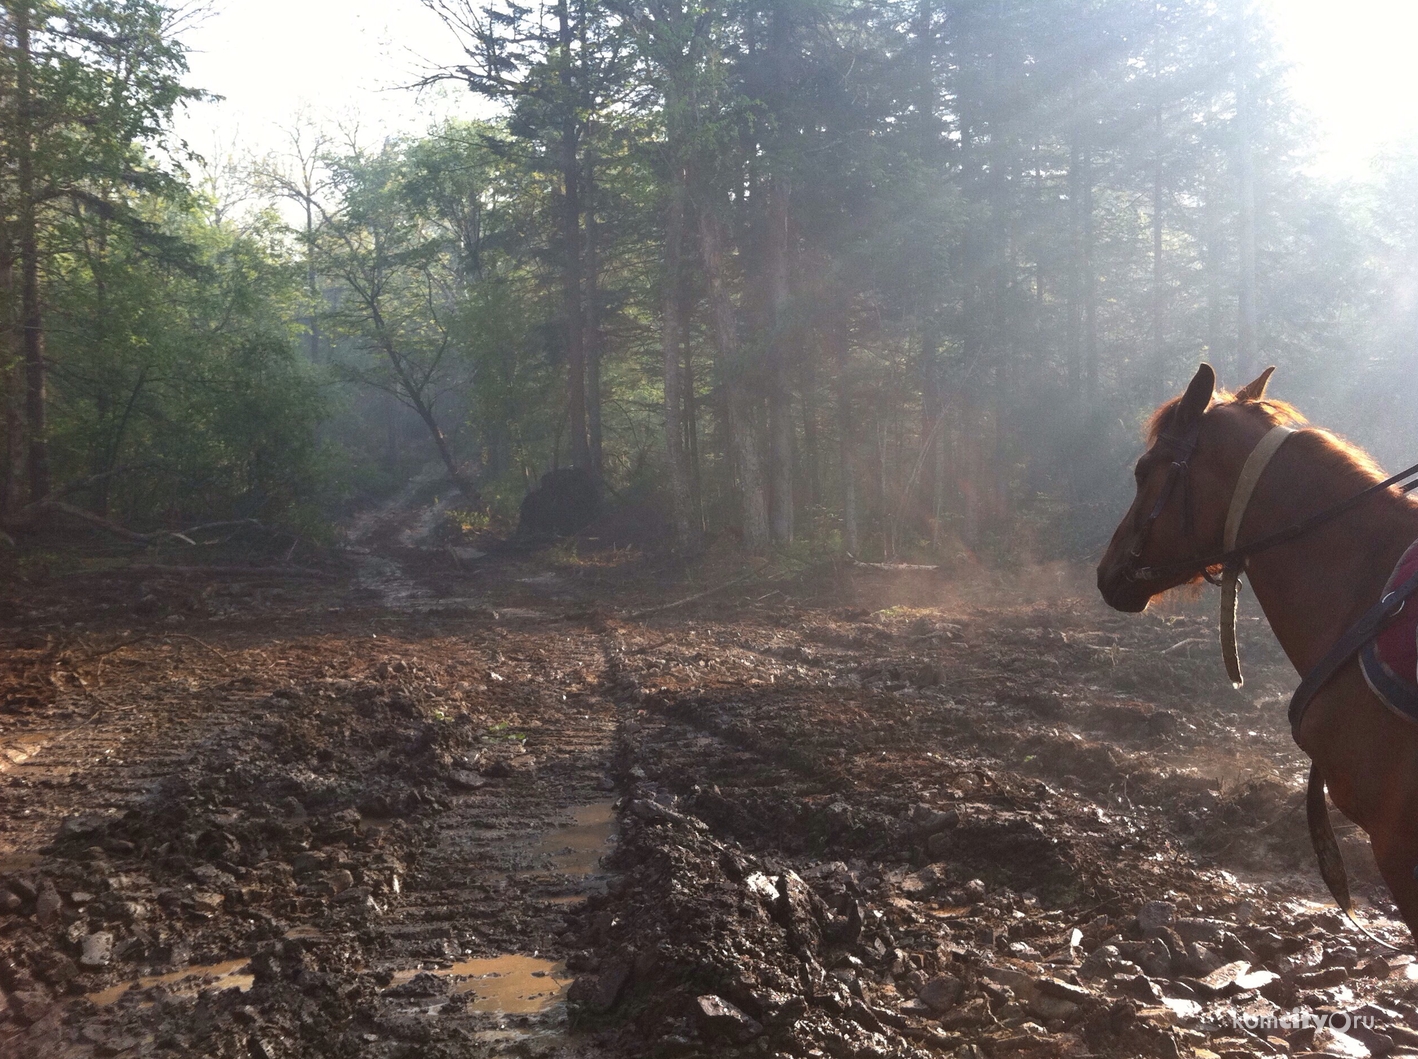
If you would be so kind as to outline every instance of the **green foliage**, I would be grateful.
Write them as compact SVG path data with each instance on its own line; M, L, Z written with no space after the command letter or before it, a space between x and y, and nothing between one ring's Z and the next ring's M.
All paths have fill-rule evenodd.
M314 431L324 411L317 378L295 353L291 317L299 278L277 233L260 219L246 231L213 219L176 162L162 165L172 111L201 94L182 85L186 54L174 35L179 12L158 0L16 0L0 14L0 135L18 163L0 175L0 303L8 326L0 362L20 361L19 320L34 312L43 344L23 349L29 373L0 373L9 384L4 493L13 500L19 444L28 446L31 494L49 474L97 512L140 525L170 525L237 517L311 525L321 498L321 466ZM38 280L33 299L14 274L32 268ZM36 378L45 399L34 403Z
M310 521L321 499L321 462L313 430L325 412L317 373L297 355L290 316L299 278L267 231L240 232L208 221L189 200L175 204L154 203L153 227L169 233L185 251L183 267L150 258L127 228L82 215L70 221L68 253L55 254L51 287L52 435L55 465L66 479L98 478L86 492L94 508L143 523L158 519L170 524L234 517Z

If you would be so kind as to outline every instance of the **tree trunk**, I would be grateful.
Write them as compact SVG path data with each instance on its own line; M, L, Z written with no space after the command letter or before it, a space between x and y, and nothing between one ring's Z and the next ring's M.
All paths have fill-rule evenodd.
M922 468L929 468L930 477L922 493L928 498L927 532L934 543L939 541L938 526L943 499L943 483L935 471L943 455L942 442L943 383L940 359L940 338L933 323L922 329L919 372L922 401L921 435L923 448L920 458Z
M560 79L568 112L562 123L560 145L560 162L563 185L562 236L562 289L568 381L569 457L572 466L590 469L592 462L587 427L586 369L582 279L581 196L577 121L571 105L574 87L572 45L573 32L567 0L557 0L560 53Z
M840 486L842 503L842 538L844 552L856 558L860 553L858 505L857 501L854 421L849 378L849 349L845 329L834 329L828 340L835 346L837 377L836 409L838 433Z
M1016 274L1014 229L1012 224L1017 180L1017 151L1007 116L1007 76L1004 70L1005 51L995 46L989 68L987 125L990 133L985 157L987 161L991 236L986 267L990 278L989 373L984 381L991 387L987 399L992 412L993 444L983 448L981 494L987 500L989 517L998 529L1009 512L1009 471L1005 455L1009 365L1015 340L1011 317L1011 295ZM992 21L992 38L1003 43L1003 4L997 1Z
M933 546L938 549L944 544L947 511L952 507L947 491L950 479L949 470L956 402L954 396L947 393L942 382L938 395L940 422L932 452L932 485L933 509L931 530Z
M770 518L773 539L780 544L793 542L794 534L793 461L794 426L790 377L790 345L794 337L789 304L789 207L791 187L786 170L784 142L789 134L784 119L788 106L789 65L794 33L791 4L779 3L769 8L773 13L768 42L769 107L780 119L767 163L764 262L769 309L768 381L769 475Z
M386 393L380 396L384 413L386 462L391 472L397 473L400 469L402 447L398 419L400 403L396 395L392 393Z
M806 487L806 502L813 510L821 504L820 458L818 428L817 391L817 369L813 358L804 356L802 365L801 408L803 428L803 476Z
M767 266L771 311L770 377L768 394L771 524L773 539L779 543L791 543L794 537L793 456L794 431L789 373L789 346L792 331L788 305L788 192L786 178L775 176L769 180L767 218Z
M690 481L694 532L702 539L705 526L705 515L702 485L696 380L692 349L687 341L683 343L683 387L686 444L690 470ZM689 318L689 301L686 291L682 283L680 298L681 302L680 319L687 322Z
M1155 151L1152 196L1152 313L1153 378L1163 379L1166 365L1165 332L1164 244L1164 172L1161 141L1162 131L1162 111L1159 103L1155 112L1155 135L1159 138Z
M1222 241L1218 181L1213 177L1206 181L1204 192L1204 250L1207 357L1212 364L1226 363L1229 359L1222 352L1221 289ZM1210 172L1216 172L1215 158Z
M1082 150L1079 136L1076 131L1071 145L1068 179L1070 260L1068 287L1068 307L1066 347L1070 386L1076 396L1082 391L1084 374L1082 360L1082 295L1083 277L1081 225L1082 221L1082 176L1081 172Z
M1151 282L1151 365L1146 369L1143 385L1153 389L1165 385L1166 363L1165 346L1164 237L1164 119L1162 69L1164 64L1163 41L1166 36L1164 21L1165 13L1161 4L1154 4L1152 8L1151 84L1153 128L1151 198L1152 271Z
M22 349L26 389L25 403L28 451L29 500L33 502L45 498L51 490L50 471L47 445L45 348L39 274L38 222L34 168L34 102L31 78L30 7L28 2L17 5L15 12L17 57L16 78L18 133L15 148L19 202L18 207L19 241L21 272L21 317Z
M95 512L106 517L109 513L113 473L118 466L123 443L128 427L131 423L134 410L147 381L148 369L146 366L141 369L127 400L119 420L114 429L112 441L96 487Z
M595 159L587 157L586 164L584 195L585 227L585 338L587 426L590 466L597 478L601 477L604 470L602 412L601 371L604 347L599 280L600 258L600 229L596 219Z
M90 466L90 474L95 483L92 504L93 511L101 517L109 517L112 480L111 471L117 467L124 436L134 405L144 383L146 372L140 371L139 380L107 444L95 443ZM108 226L106 220L99 218L92 235L85 240L94 288L95 322L98 328L95 348L99 353L108 354L106 324L109 318L108 299ZM99 422L106 422L111 415L114 395L104 386L96 395L96 411Z
M1252 141L1252 94L1248 83L1249 71L1242 70L1239 75L1237 90L1237 115L1240 182L1240 262L1238 340L1236 359L1237 379L1250 379L1256 372L1257 350L1255 177Z
M5 461L0 476L0 514L9 519L24 506L23 494L25 459L23 399L24 383L19 358L7 364L4 379L5 387L4 423L5 437ZM7 337L13 337L13 329L7 329Z
M496 360L497 376L495 385L498 396L490 413L483 417L488 421L486 429L489 442L492 477L501 477L513 469L514 444L512 430L514 416L513 403L509 396L516 371L514 363L515 355L509 350L504 349Z
M431 409L416 395L412 401L415 410L425 424L435 444L440 457L451 479L467 501L477 506L481 505L480 494L469 478L463 474L456 461L445 436L438 424Z
M666 216L666 240L663 265L662 318L661 336L664 389L665 434L673 524L678 542L686 549L697 549L700 535L694 517L689 456L689 430L685 427L689 404L686 393L687 374L682 367L685 331L681 290L681 271L687 207L687 175L683 165L676 165L673 173Z
M466 500L476 508L482 507L482 499L473 482L462 471L434 414L433 408L425 398L423 389L412 378L408 365L387 334L381 334L381 345L397 378L405 400L424 423L433 441L450 479L458 488Z
M24 385L18 328L14 316L14 254L8 229L0 229L0 382L3 386L4 444L4 462L0 469L0 519L13 519L24 504L23 493L25 462L24 413L23 397Z
M706 209L700 210L700 249L708 283L712 322L719 354L719 373L725 388L726 423L740 484L744 544L752 553L761 554L769 546L769 527L756 429L751 412L743 374L734 307L724 274L723 239L719 221Z
M312 364L319 362L320 332L318 301L318 282L315 253L315 233L313 199L313 190L307 184L305 198L306 271L307 291L311 301L308 329L309 349L309 359Z
M1091 400L1096 401L1099 378L1096 272L1094 263L1095 237L1091 144L1084 143L1081 160L1082 209L1083 326L1084 385Z

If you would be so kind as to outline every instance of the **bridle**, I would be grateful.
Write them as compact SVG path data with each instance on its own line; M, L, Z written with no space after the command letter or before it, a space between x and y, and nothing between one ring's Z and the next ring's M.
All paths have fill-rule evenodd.
M1181 491L1183 537L1189 544L1194 538L1189 485L1190 462L1197 448L1202 420L1200 416L1184 435L1162 433L1157 440L1173 445L1177 449L1158 497L1137 532L1124 573L1130 581L1141 582L1200 575L1222 589L1219 617L1219 633L1225 669L1235 687L1243 685L1236 632L1240 577L1250 556L1295 539L1357 507L1364 500L1418 474L1418 464L1283 529L1239 547L1236 539L1255 487L1275 453L1296 431L1284 425L1272 426L1247 457L1233 491L1225 525L1222 551L1158 566L1144 566L1137 564L1153 529L1175 492ZM1298 704L1291 712L1296 725L1304 707ZM1418 487L1416 482L1403 487L1405 492ZM1394 609L1387 620L1397 615Z
M1158 437L1155 446L1166 443L1175 447L1175 453L1160 491L1150 511L1137 530L1124 575L1130 581L1149 581L1165 576L1167 568L1140 566L1138 562L1155 525L1165 510L1174 492L1180 488L1182 509L1182 533L1189 543L1194 535L1190 489L1190 461L1198 446L1201 423L1200 416L1184 435L1179 436L1163 432ZM1172 566L1184 565L1188 571L1195 573L1197 566L1189 560ZM1207 566L1201 566L1201 573L1215 584Z
M1141 566L1136 563L1177 484L1181 483L1183 499L1183 534L1189 541L1193 534L1187 479L1190 469L1189 462L1197 447L1201 418L1183 437L1163 433L1157 440L1176 444L1178 455L1169 468L1167 478L1129 553L1130 562L1124 573L1128 580L1139 582L1154 581L1176 576L1201 574L1214 584L1219 580L1209 572L1216 568L1239 567L1250 556L1296 539L1351 510L1369 498L1418 475L1418 463L1316 513L1248 544L1227 548L1220 552L1160 565ZM1418 480L1401 486L1403 493L1418 489Z

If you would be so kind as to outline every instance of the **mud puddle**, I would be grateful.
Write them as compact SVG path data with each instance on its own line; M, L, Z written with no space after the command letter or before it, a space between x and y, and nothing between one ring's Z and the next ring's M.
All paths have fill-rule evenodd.
M607 801L576 807L573 811L574 823L544 834L533 852L542 857L550 857L556 871L569 876L592 876L602 873L602 859L613 850L616 839L615 801Z
M175 993L192 994L205 989L236 989L242 992L248 991L254 983L254 977L244 972L249 968L249 961L243 959L190 967L168 973L144 977L87 994L86 999L100 1007L111 1006L132 990L142 991L155 986L170 986Z
M563 999L573 977L567 974L564 962L532 956L515 954L460 961L447 968L425 971L406 970L395 974L392 984L396 987L422 974L454 980L451 996L470 994L473 998L466 1008L471 1012L505 1015L529 1015L549 1012Z

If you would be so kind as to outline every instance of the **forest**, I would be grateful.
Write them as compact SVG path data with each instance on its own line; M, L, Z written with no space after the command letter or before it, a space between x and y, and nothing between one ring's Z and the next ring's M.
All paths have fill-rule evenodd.
M1310 145L1262 15L1245 0L883 0L705 4L574 0L536 5L428 0L464 53L460 66L428 70L422 86L452 84L486 102L486 121L442 121L420 136L376 141L292 116L288 150L262 159L203 159L172 135L173 113L204 96L186 77L182 10L154 0L5 4L0 126L9 163L0 178L0 371L5 411L0 506L9 533L86 516L137 532L248 518L314 533L432 468L470 525L514 521L519 500L546 470L582 467L617 495L655 504L683 550L728 529L755 553L791 545L874 557L1085 558L1101 546L1143 415L1208 360L1233 387L1273 362L1284 392L1385 453L1412 445L1405 363L1414 343L1415 155L1396 150L1361 184L1308 176Z

